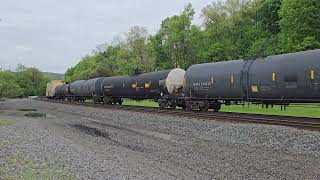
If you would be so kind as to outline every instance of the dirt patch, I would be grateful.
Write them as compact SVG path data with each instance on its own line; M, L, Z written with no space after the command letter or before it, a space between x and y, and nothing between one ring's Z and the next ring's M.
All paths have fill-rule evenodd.
M46 114L42 113L27 113L29 114L25 114L24 116L29 117L46 117Z
M99 128L89 127L85 125L76 124L74 125L70 125L80 131L90 135L98 137L102 137L106 138L111 141L114 145L119 146L124 148L129 149L133 151L144 152L152 152L152 150L148 149L147 149L144 147L139 146L134 144L128 144L123 142L117 141L119 140L113 139L111 138L109 133L103 130L97 129Z
M110 135L107 132L103 131L100 130L96 128L90 127L83 125L75 124L77 125L71 125L75 128L87 134L99 137L104 137L110 139Z
M18 111L37 111L37 109L18 109Z

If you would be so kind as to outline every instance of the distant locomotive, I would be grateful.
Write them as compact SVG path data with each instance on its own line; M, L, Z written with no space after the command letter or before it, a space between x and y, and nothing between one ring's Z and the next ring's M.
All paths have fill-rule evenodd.
M86 99L94 99L96 103L117 104L122 104L123 98L138 99L155 99L159 104L160 108L174 108L178 106L186 109L206 111L211 108L215 111L219 111L222 104L230 105L231 103L246 102L259 103L269 105L278 104L286 106L290 103L311 103L320 102L320 50L312 50L303 52L271 56L263 59L251 60L237 60L193 65L185 71L179 68L171 70L160 71L149 73L138 74L133 76L107 77L103 77L94 79L76 81L68 85L60 85L56 87L53 98L77 101L82 101Z

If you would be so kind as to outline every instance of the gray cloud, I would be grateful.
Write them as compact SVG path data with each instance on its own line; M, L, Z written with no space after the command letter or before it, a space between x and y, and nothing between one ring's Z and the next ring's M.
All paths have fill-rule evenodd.
M158 29L161 22L164 18L181 12L185 4L190 1L184 0L115 0L70 0L66 1L60 0L2 0L0 6L0 39L0 68L10 69L14 69L19 62L27 66L34 66L43 71L57 72L64 73L69 67L73 66L78 62L80 58L89 53L96 45L111 41L114 36L123 32L127 32L129 28L135 25L145 26L152 33ZM203 7L211 2L211 0L190 0L197 12L195 22L200 23L199 16L200 12Z

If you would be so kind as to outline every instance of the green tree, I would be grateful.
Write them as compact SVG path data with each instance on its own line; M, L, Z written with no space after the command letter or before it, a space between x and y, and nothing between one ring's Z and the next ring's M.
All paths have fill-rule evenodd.
M251 1L247 0L228 0L224 1L213 2L207 6L203 9L202 16L204 20L204 38L203 40L205 44L202 54L205 54L204 58L209 62L216 61L221 61L246 57L248 49L254 37L254 19L253 12L251 6Z
M23 95L26 96L41 96L45 95L46 87L46 85L49 80L49 79L44 76L42 72L35 68L28 68L22 65L18 65L16 76L17 76L17 85L23 89Z
M282 0L282 3L280 12L281 22L280 20L281 34L281 41L284 52L292 52L311 49L320 48L319 44L320 40L320 15L319 11L320 7L320 0L309 0L305 1L299 0Z
M260 28L264 31L269 32L273 34L277 34L280 33L280 18L279 13L281 6L281 0L257 0L253 5L257 7L256 9L257 23L259 27Z
M279 47L279 39L280 25L279 27L280 18L278 14L281 6L281 0L227 0L225 1L214 2L203 9L204 27L203 35L204 37L203 41L205 44L200 53L202 56L204 62L211 61L221 61L235 59L249 59L262 57L280 52Z
M153 53L155 57L156 65L157 69L167 69L171 68L176 67L186 68L195 62L196 62L196 54L194 51L194 45L192 42L192 29L197 28L194 26L192 26L192 20L195 12L191 4L185 5L185 7L183 12L179 15L173 16L165 19L161 24L160 30L150 39L151 46L153 49Z
M17 77L15 73L10 71L0 71L0 97L3 98L3 97L8 98L14 98L19 97L23 95L23 91L17 83Z
M146 29L143 27L135 26L131 28L127 34L127 40L128 50L131 56L133 63L134 61L135 68L141 69L147 72L153 71L154 64L154 60L150 53L147 45L148 37L148 33Z
M250 8L252 12L252 17L254 17L254 24L252 28L254 29L253 34L254 32L254 39L252 39L252 44L249 49L248 54L250 57L257 58L280 53L281 49L279 44L280 22L280 18L279 13L281 5L281 0L257 0L252 4Z
M41 96L45 95L46 88L46 84L50 80L44 76L42 72L35 68L29 68L19 64L17 70L17 72L5 71L0 71L0 97L14 98L18 97L35 96Z
M115 39L110 45L106 44L99 45L96 49L93 50L91 54L84 57L81 60L77 65L73 67L68 69L65 76L65 82L72 82L76 80L84 79L88 79L98 77L103 77L122 75L127 75L132 73L134 69L138 68L147 71L154 71L154 61L153 54L151 51L150 45L148 45L148 34L146 29L138 26L133 26L125 36L119 36L115 37Z

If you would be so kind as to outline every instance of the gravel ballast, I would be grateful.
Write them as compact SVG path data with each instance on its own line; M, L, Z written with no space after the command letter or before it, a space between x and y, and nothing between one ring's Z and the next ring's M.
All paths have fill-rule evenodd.
M0 179L36 178L41 179L49 178L68 179L320 179L320 132L278 126L224 122L183 117L179 117L128 111L79 106L46 102L29 99L17 99L0 102L0 121L4 119L13 123L0 126ZM46 116L37 117L25 117L29 113L20 109L33 109L37 112Z

